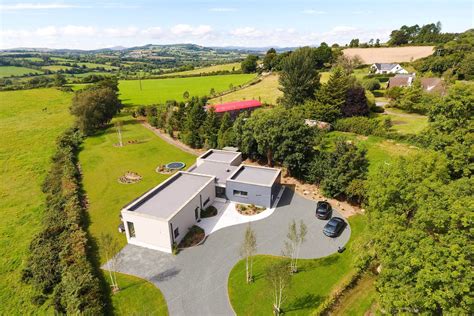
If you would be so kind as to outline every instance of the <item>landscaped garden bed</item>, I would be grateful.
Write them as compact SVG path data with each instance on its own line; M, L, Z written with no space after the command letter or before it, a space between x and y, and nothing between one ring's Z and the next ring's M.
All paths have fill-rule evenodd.
M206 218L216 216L218 212L216 208L212 205L201 211L201 218Z
M261 207L251 204L250 205L244 204L237 204L236 207L236 209L240 214L249 216L252 215L256 215L260 213L266 209L265 207Z
M200 243L205 237L205 233L203 229L201 227L194 225L189 230L185 237L183 238L178 246L178 248L188 248L196 245Z
M143 178L138 174L134 172L128 171L125 174L118 179L119 183L126 184L130 184L138 182Z

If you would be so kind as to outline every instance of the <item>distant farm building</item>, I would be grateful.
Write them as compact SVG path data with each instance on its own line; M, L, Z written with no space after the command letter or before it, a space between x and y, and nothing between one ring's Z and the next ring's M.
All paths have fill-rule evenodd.
M387 88L400 87L407 87L411 86L415 78L415 74L398 74L393 77L390 78L388 82Z
M227 112L233 117L237 117L241 113L246 111L249 112L254 110L262 106L262 102L255 100L243 100L245 101L240 101L224 103L220 104L212 105L208 105L206 109L214 108L216 113L222 115Z
M399 64L393 63L374 63L371 67L371 72L377 74L405 74L409 73Z

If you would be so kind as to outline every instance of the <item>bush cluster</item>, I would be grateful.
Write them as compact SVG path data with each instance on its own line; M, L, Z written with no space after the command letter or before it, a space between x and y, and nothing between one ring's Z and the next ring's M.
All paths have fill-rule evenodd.
M52 166L43 184L43 191L46 196L46 208L42 230L35 236L30 245L30 255L22 276L23 281L31 284L42 294L32 299L37 304L43 304L48 296L52 296L54 309L59 313L76 314L80 313L91 314L102 314L104 309L104 302L99 281L89 260L87 235L84 229L83 215L84 211L80 189L80 174L77 163L77 153L83 138L76 129L68 129L57 141L57 148L52 160Z
M376 119L359 116L355 117L340 119L334 123L334 129L339 131L346 132L350 132L366 136L370 135L379 136L386 136L390 129L392 125L391 118Z

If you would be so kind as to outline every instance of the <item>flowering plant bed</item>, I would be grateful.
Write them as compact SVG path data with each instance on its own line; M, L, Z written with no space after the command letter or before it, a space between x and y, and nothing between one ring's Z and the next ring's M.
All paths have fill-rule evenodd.
M236 207L236 209L240 214L245 215L256 215L260 213L266 209L265 207L260 207L252 204L248 205L244 204L237 204Z
M194 246L198 244L203 240L205 236L205 232L204 231L201 227L195 225L190 228L188 232L178 245L178 248L188 248Z

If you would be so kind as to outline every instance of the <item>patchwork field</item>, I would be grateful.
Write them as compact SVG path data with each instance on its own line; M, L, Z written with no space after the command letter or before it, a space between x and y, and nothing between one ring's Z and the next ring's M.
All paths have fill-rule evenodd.
M73 68L69 66L59 65L49 65L51 66L46 66L40 67L43 69L52 71L67 70Z
M264 77L262 81L258 83L237 91L210 100L211 104L215 104L234 101L255 99L260 101L264 103L272 104L276 104L276 99L284 94L278 89L279 84L278 81L278 74L273 74L266 77Z
M377 63L402 62L408 62L428 56L432 54L434 46L410 46L408 47L392 47L370 48L348 48L343 50L344 55L352 57L358 55L367 64Z
M0 207L3 221L0 227L0 289L1 314L11 315L20 313L25 314L36 314L44 312L44 307L39 308L32 305L31 298L34 292L30 287L20 283L21 270L27 257L29 244L32 238L40 229L44 203L41 185L50 165L50 160L55 148L55 139L72 121L69 112L69 106L72 94L67 93L52 89L37 89L31 90L0 92L0 153L1 175L3 180L0 185Z
M15 76L20 76L32 73L33 74L41 74L42 72L38 70L24 67L10 66L0 66L0 78Z
M209 94L212 88L217 92L228 90L230 85L237 87L246 83L256 76L253 74L238 74L236 75L227 75L181 78L153 79L145 80L141 80L141 90L139 80L123 80L119 82L119 86L121 98L125 104L146 105L161 103L174 99L179 101L183 100L183 92L188 91L191 96L201 96Z
M219 71L225 71L240 70L241 63L237 62L238 63L233 63L216 65L207 67L193 69L193 70L177 72L161 75L164 77L168 76L185 75L192 75L209 73Z

